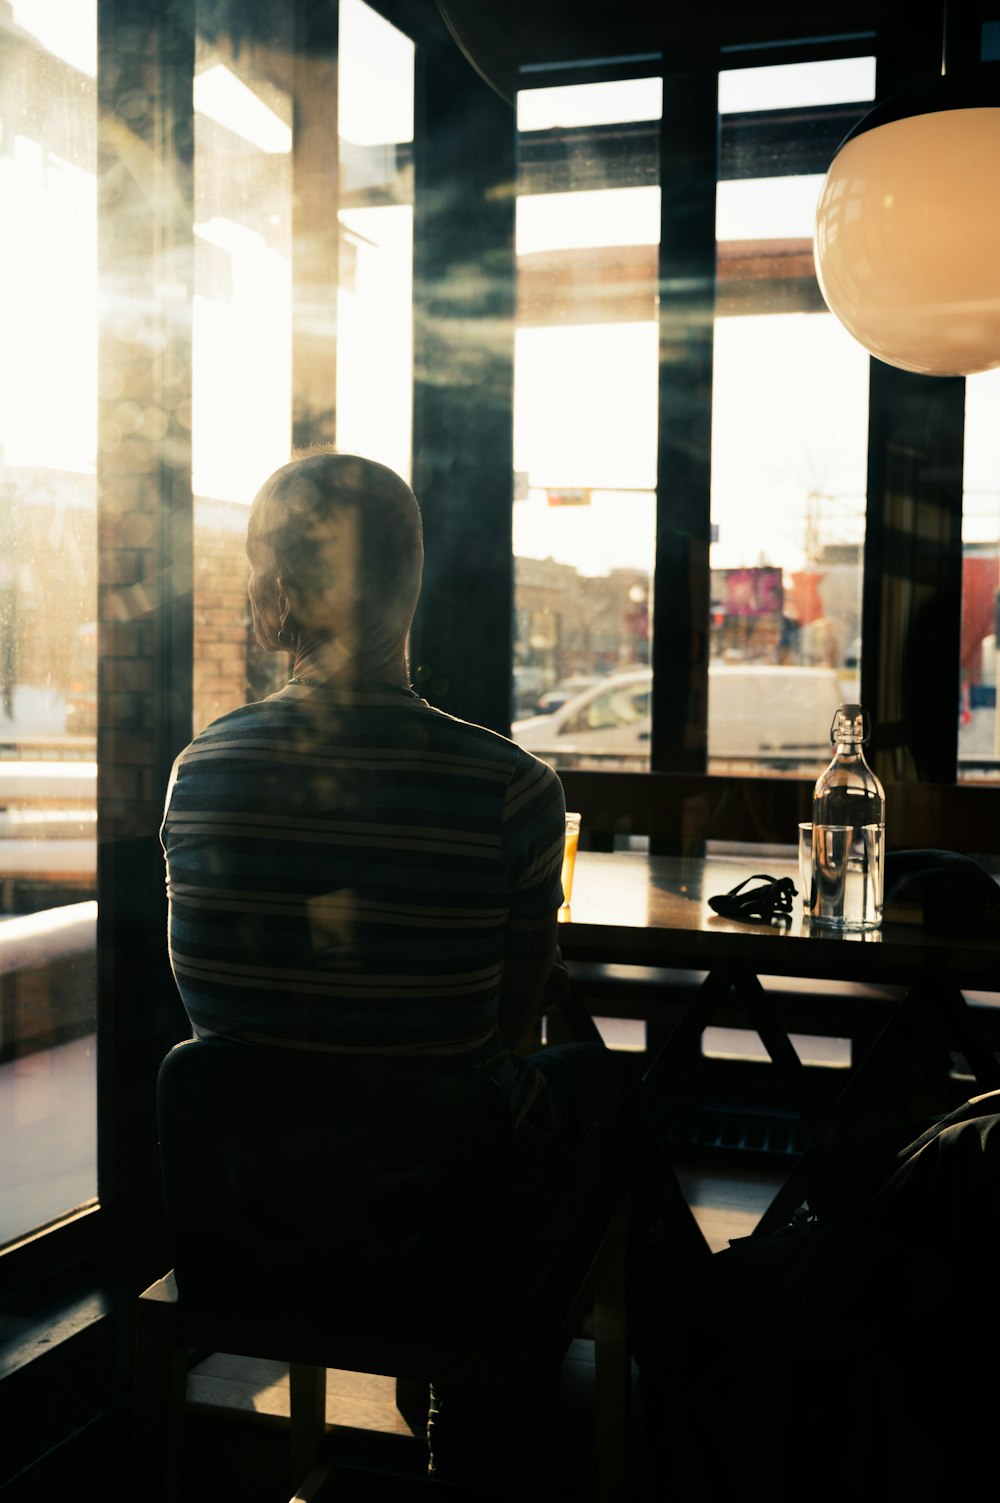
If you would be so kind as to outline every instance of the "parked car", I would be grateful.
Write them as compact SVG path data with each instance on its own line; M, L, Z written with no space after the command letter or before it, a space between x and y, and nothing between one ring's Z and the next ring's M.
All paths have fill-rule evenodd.
M575 698L600 680L599 675L576 675L561 681L539 696L534 711L539 715L549 715L559 709L570 700Z
M710 663L708 733L711 760L752 761L785 768L825 761L830 753L829 728L843 694L834 668L719 663ZM639 766L649 758L652 677L650 669L639 669L603 679L552 713L517 721L512 728L513 740L540 756L566 766Z

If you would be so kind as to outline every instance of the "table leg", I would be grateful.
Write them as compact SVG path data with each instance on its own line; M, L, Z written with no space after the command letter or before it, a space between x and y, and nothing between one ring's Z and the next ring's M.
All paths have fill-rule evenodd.
M874 1113L881 1123L880 1134L888 1138L886 1119L898 1118L899 1148L925 1125L927 1117L952 1108L955 1102L941 1100L932 1067L932 1053L952 1045L960 1048L982 1092L1000 1087L1000 1065L979 1029L972 1012L958 989L946 983L927 981L916 984L898 1004L865 1057L855 1067L848 1082L813 1139L755 1228L754 1236L768 1233L787 1223L796 1209L809 1199L810 1189L827 1166L835 1163L864 1112ZM908 1085L912 1096L908 1096L907 1065L915 1059L924 1068L916 1070L917 1085Z
M804 1068L756 975L751 972L734 968L716 968L706 976L694 1001L689 1005L645 1072L644 1083L650 1099L655 1099L665 1091L674 1075L682 1069L697 1041L719 1008L729 1000L743 1009L748 1021L760 1037L787 1094L790 1104L800 1114L807 1131L816 1131L818 1115Z

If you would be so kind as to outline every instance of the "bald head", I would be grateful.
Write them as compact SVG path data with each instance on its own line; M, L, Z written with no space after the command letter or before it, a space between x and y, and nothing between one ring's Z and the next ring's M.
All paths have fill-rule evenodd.
M355 656L406 638L419 594L423 559L421 517L413 492L398 475L383 465L358 456L324 451L304 455L279 468L264 483L251 506L246 547L254 572L251 589L255 628L261 644L273 650L280 645L267 617L272 587L279 584L290 600L297 630L325 639L337 638Z

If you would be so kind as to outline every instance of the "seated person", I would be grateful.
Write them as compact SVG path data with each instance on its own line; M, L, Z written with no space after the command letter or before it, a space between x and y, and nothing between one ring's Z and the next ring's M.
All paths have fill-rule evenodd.
M637 1081L626 1060L596 1045L572 1045L524 1057L517 1049L533 1024L555 965L565 807L561 785L552 769L498 734L435 710L410 687L405 647L421 584L423 531L416 499L402 480L382 465L351 455L319 451L291 461L266 480L252 506L248 524L249 592L256 639L267 651L295 653L291 677L277 693L224 715L199 734L174 765L162 831L170 892L170 963L195 1032L267 1044L447 1058L489 1073L509 1098L522 1160L523 1204L510 1212L539 1247L568 1199L643 1173ZM704 1250L668 1167L655 1196L658 1236Z

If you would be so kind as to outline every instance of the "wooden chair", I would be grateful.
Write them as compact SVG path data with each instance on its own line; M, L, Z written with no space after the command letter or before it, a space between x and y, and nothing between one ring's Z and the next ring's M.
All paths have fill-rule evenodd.
M507 1402L511 1498L548 1498L561 1361L588 1308L594 1309L600 1499L623 1497L630 1371L623 1313L628 1194L614 1193L595 1206L545 1269L519 1278L512 1215L517 1190L511 1113L499 1089L475 1072L421 1060L379 1059L213 1041L178 1044L160 1066L158 1113L165 1205L175 1267L138 1300L133 1443L134 1500L180 1497L182 1432L189 1353L221 1351L290 1363L292 1485L322 1467L327 1367L473 1388Z

